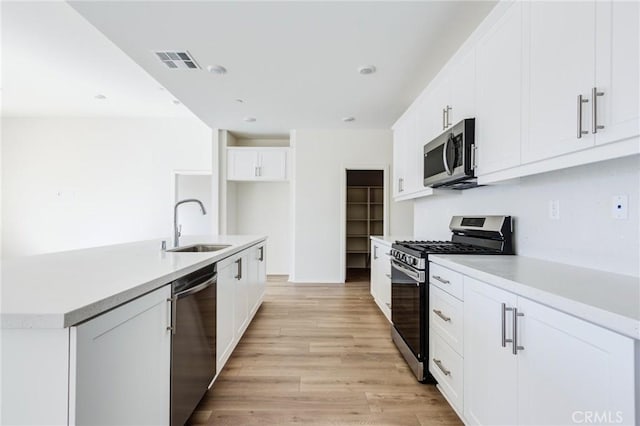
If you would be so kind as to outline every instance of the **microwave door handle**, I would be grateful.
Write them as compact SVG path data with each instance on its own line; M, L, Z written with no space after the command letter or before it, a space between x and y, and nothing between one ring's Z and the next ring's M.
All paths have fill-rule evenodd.
M445 169L447 173L447 175L452 175L452 171L450 169L448 165L448 154L447 156L448 146L451 139L452 138L448 137L444 144L443 149L443 161Z

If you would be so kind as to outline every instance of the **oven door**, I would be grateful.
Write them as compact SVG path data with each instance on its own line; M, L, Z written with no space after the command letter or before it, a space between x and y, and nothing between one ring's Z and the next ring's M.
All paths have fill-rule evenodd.
M391 261L392 271L392 321L394 327L418 361L422 361L424 356L424 341L425 337L424 322L425 279L424 275L424 271L417 270L409 266L392 259Z

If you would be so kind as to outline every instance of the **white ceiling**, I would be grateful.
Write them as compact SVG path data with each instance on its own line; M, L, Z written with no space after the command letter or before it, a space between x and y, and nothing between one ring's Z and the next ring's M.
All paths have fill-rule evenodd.
M308 2L116 1L40 2L2 2L2 116L192 116L192 112L211 127L230 129L242 135L284 136L293 128L389 128L490 10L496 2L462 1L421 2ZM170 70L157 60L152 50L187 49L204 69L195 71ZM220 76L205 71L209 64L220 64L228 68L228 74ZM374 64L378 72L365 76L358 74L357 67ZM245 124L243 117L256 117L257 121ZM350 123L341 122L347 115L357 119ZM105 94L106 100L94 99L97 94ZM173 105L174 98L184 105Z
M161 90L160 84L65 2L33 2L29 1L13 2L3 1L1 5L2 57L2 116L134 116L193 117L192 113L182 105L173 104L175 98L169 91ZM96 94L103 94L107 98L102 100L95 99Z

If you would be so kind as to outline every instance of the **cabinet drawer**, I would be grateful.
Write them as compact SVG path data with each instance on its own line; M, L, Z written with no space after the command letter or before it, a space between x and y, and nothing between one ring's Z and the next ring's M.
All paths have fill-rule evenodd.
M463 302L455 298L434 285L430 285L429 314L429 322L430 330L436 333L452 347L458 354L462 355L463 343Z
M430 333L430 345L429 370L438 382L440 391L445 395L449 402L459 413L463 413L463 358L458 354L436 333Z
M463 300L463 278L462 274L458 273L434 263L430 261L429 268L429 282L440 288L458 299Z

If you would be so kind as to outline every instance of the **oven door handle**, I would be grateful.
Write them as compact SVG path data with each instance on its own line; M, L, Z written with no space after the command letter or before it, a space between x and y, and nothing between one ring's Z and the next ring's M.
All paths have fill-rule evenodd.
M405 274L411 278L416 281L416 285L421 284L419 283L425 280L421 276L421 272L413 270L401 264L394 260L391 260L391 267ZM391 282L394 284L401 284L396 282L397 283Z
M451 176L454 172L449 168L448 161L448 146L452 138L450 135L445 142L443 148L443 161L444 165L447 175Z

